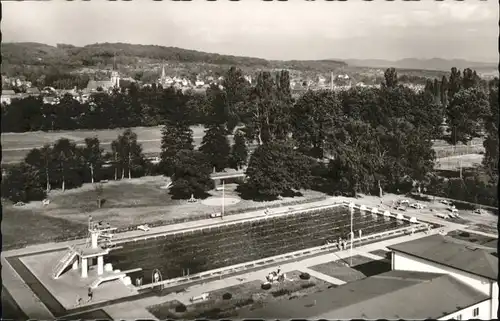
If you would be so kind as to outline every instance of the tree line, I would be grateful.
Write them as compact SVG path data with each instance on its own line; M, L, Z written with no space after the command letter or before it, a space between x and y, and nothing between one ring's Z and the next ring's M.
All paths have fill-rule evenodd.
M147 89L152 95L141 96L140 91L126 93L116 92L111 95L95 95L94 108L109 116L101 122L121 121L130 126L136 126L135 118L148 117L163 125L160 162L154 171L172 178L174 184L170 192L175 197L186 198L192 195L202 196L214 186L209 176L213 170L220 171L228 167L240 168L248 162L246 183L240 185L241 192L249 193L254 197L277 197L302 188L310 188L349 195L361 193L407 192L415 186L430 187L436 182L437 176L433 169L435 156L432 146L433 140L444 138L454 144L485 135L485 154L482 171L490 178L483 188L489 191L497 185L498 177L498 78L486 84L472 71L466 69L463 74L453 68L449 79L429 81L423 92L416 92L398 83L396 69L386 69L382 88L352 88L342 92L322 91L309 91L296 100L292 99L287 70L278 73L260 72L254 87L248 83L239 69L232 67L227 73L222 87L212 86L205 94L189 97L171 88L163 89L153 88ZM149 173L139 145L130 143L134 141L133 133L124 134L113 145L114 155L106 155L114 164L114 179ZM54 171L50 178L41 175L48 172L41 165L30 175L40 177L40 186L47 181L54 185L72 184L68 168L79 168L76 173L89 173L100 168L96 163L90 167L80 152L65 152L63 156L55 144L50 153ZM194 150L191 126L197 112L206 129L200 149ZM99 107L99 99L113 101L127 107L123 110L116 108L111 112ZM230 147L227 136L238 125L243 126L235 133L235 144ZM255 143L259 146L248 160L247 145ZM448 129L443 136L443 118ZM33 166L27 158L22 166ZM42 160L48 158L38 157L38 164L46 164ZM148 108L156 108L148 113Z

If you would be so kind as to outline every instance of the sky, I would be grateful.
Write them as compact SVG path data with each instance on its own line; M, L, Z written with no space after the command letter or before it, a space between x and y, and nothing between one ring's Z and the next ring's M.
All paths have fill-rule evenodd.
M117 42L170 46L216 53L284 60L299 59L380 59L395 60L405 58L438 58L451 59L458 58L481 62L498 62L499 7L497 0L442 1L424 0L416 2L376 0L372 1L350 0L345 2L318 0L311 2L304 0L297 0L265 2L260 0L218 1L193 0L189 2L140 0L111 2L106 0L76 1L53 0L40 1L2 2L2 19L1 26L3 42L36 42L50 44L64 43L80 46L94 43Z

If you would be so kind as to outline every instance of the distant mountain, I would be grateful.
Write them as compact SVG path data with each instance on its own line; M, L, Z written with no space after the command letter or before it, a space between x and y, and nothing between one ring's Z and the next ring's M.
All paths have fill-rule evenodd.
M434 70L449 71L453 66L461 70L466 68L477 69L498 69L498 63L486 62L476 62L459 59L450 59L452 60L438 58L426 59L407 58L402 60L393 61L378 59L351 59L345 61L351 66L355 66L377 68L387 68L392 67L400 69Z

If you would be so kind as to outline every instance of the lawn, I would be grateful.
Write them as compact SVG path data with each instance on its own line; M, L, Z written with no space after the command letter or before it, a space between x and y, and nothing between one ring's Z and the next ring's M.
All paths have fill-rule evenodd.
M380 274L391 270L391 264L384 260L374 260L358 255L357 255L352 257L352 267L349 266L351 258L346 258L342 260L333 261L309 267L310 269L341 280L345 282L351 282L371 276Z
M96 220L102 220L117 228L126 227L159 221L167 222L178 219L212 213L220 211L220 207L204 205L199 201L195 203L189 203L185 200L173 200L166 190L159 188L165 184L166 180L163 176L148 176L129 180L113 181L103 184L103 195L104 203L101 209L97 209L96 198L96 193L92 184L86 184L82 187L66 191L56 190L50 192L48 198L52 202L44 207L41 202L32 202L21 207L15 207L8 202L3 202L3 216L2 229L4 246L9 247L16 243L26 244L43 243L52 241L57 237L68 235L74 235L85 230L89 214ZM250 209L257 207L287 202L314 198L323 195L319 192L309 191L304 191L304 196L291 198L270 202L258 202L250 200L242 200L238 203L230 206L226 206L226 211ZM237 193L231 190L236 185L227 185L226 197L238 197ZM215 197L220 197L223 192L211 190L210 194Z
M436 160L435 168L442 170L459 170L461 165L463 169L468 168L476 167L482 163L483 155L477 154L467 154L469 155L453 156L441 158Z
M483 235L465 232L459 231L460 230L456 230L448 233L447 235L452 237L456 239L479 244L479 245L487 243L496 239L489 237Z
M390 260L391 258L391 253L392 252L380 249L378 250L376 250L368 253L375 255L385 258Z
M210 319L233 318L238 316L238 310L243 307L252 309L261 307L272 302L289 299L290 300L295 298L324 290L332 286L331 284L313 277L307 280L303 280L298 276L302 273L298 271L286 272L287 278L294 280L277 284L273 284L272 288L268 290L261 289L262 281L253 281L226 288L216 290L211 292L207 301L190 304L185 312L176 312L175 308L182 304L177 301L171 301L158 305L148 307L148 310L159 319L189 319L206 318ZM224 300L223 295L230 292L231 299Z

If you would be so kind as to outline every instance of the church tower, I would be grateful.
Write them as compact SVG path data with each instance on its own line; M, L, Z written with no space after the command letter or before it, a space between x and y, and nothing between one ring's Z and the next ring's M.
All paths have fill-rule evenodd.
M118 73L116 61L116 55L114 55L113 60L113 70L111 74L111 83L113 87L119 87L120 82L120 78Z

